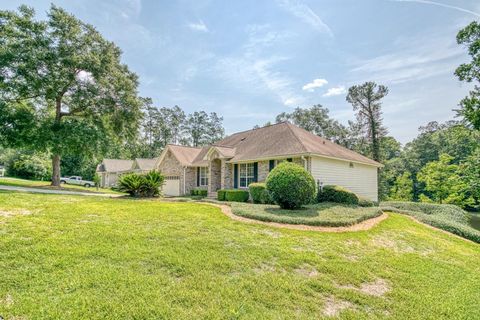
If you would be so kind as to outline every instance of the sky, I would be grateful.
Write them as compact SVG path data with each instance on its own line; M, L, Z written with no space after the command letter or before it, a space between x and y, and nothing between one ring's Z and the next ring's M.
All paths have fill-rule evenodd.
M453 119L459 101L471 90L471 85L459 82L453 73L458 64L470 61L465 48L456 44L455 38L458 31L472 21L480 19L480 0L316 0L226 0L156 1L138 0L32 1L0 0L0 9L15 9L23 3L35 8L39 18L43 19L52 2L72 13L82 20L93 25L108 39L115 42L123 51L122 61L140 77L139 94L144 97L152 97L155 106L168 107L179 106L187 112L197 111L216 112L224 118L224 125L227 134L250 129L255 125L274 120L276 115L282 112L290 112L296 107L309 107L318 103L329 109L331 117L345 124L355 117L352 107L345 99L349 87L369 80L388 86L389 93L383 102L384 123L392 136L404 144L417 136L419 127L433 120L441 122Z

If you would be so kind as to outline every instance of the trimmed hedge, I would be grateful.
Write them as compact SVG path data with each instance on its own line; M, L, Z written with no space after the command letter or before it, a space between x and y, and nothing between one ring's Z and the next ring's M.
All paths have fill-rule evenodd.
M283 209L297 209L312 202L315 196L315 181L312 175L301 166L290 162L283 162L274 168L269 174L267 178L266 185L267 189L273 200Z
M249 186L249 190L253 203L260 204L273 204L273 199L272 201L271 197L266 188L266 184L264 183L251 183Z
M191 191L191 195L194 196L206 197L208 194L208 190L204 189L203 189L195 188L197 189L192 189Z
M249 198L249 192L246 190L230 189L232 190L225 190L225 199L226 201L241 202L247 202Z
M381 203L382 210L395 212L412 216L422 222L457 235L475 242L480 243L480 231L473 228L468 224L469 218L466 211L454 205L444 204L417 203L411 202L387 201Z
M226 199L226 191L228 190L222 189L217 191L217 200L220 201L225 201Z
M358 196L354 193L342 187L333 185L327 185L318 191L317 196L317 202L321 203L322 202L330 202L347 204L354 205L359 205L359 200Z
M378 202L377 202L363 198L359 198L358 205L362 207L373 207L378 205Z

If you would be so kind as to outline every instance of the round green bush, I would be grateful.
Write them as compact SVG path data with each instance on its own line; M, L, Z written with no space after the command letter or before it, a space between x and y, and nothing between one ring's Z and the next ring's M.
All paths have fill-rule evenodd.
M359 199L357 195L349 190L339 186L331 185L327 185L318 191L317 198L317 202L330 202L347 204L354 205L359 205Z
M282 162L269 173L266 182L266 187L273 201L274 201L284 209L296 209L304 205L311 203L315 196L315 181L311 174L305 170L302 166L288 162Z
M272 204L273 202L269 193L267 189L266 188L266 184L264 183L251 183L249 186L249 190L253 203L262 204Z
M247 202L249 198L249 192L246 190L241 190L233 189L231 190L226 190L225 196L225 200L227 201L240 202Z

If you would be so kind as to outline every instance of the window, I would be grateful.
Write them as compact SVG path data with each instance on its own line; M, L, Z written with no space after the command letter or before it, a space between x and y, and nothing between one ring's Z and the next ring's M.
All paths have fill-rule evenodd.
M254 164L252 163L248 163L244 164L239 164L240 168L239 173L240 184L238 185L242 188L247 188L250 183L254 182L255 179L254 174Z
M208 184L208 167L200 167L199 170L199 185L202 186L207 186Z

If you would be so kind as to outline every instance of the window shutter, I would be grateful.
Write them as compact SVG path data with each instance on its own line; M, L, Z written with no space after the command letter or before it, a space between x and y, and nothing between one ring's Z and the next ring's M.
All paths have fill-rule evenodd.
M254 172L254 182L258 182L258 162L254 162L253 166Z
M294 160L291 158L287 158L288 163L289 162L292 162Z
M197 167L197 187L200 186L200 167Z
M269 160L269 171L273 170L275 166L275 160Z
M238 187L238 164L234 164L234 188L237 189Z

